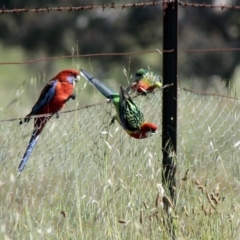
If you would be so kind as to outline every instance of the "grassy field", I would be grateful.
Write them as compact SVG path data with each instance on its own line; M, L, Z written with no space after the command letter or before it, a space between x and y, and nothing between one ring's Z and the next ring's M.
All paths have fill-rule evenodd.
M161 90L146 97L138 97L136 101L143 111L147 120L152 121L160 127L158 133L151 138L139 141L128 137L117 124L109 125L114 110L110 103L104 103L61 114L59 119L52 118L43 132L22 174L18 177L17 169L30 137L32 129L32 122L25 126L18 126L18 120L0 122L0 167L1 171L0 184L0 239L170 239L167 213L163 209L158 187L161 182L162 161L161 140ZM177 239L238 239L240 234L239 218L240 164L239 102L220 97L199 95L179 90L178 127L178 139L176 205L172 211L172 221ZM21 117L28 113L47 79L63 68L79 68L79 61L61 61L56 62L49 73L34 72L35 67L14 65L1 66L0 89L0 115L2 119ZM66 110L73 109L105 100L89 86L85 87L84 80L77 84L77 99L68 103ZM13 48L7 50L0 47L4 61L23 61L24 55L21 49ZM110 75L117 76L123 83L127 81L122 70L109 69ZM118 89L115 79L108 78L107 82L113 89ZM81 63L81 67L91 70L91 64L87 61ZM93 69L98 69L94 64Z
M147 120L155 122L159 127L158 134L148 139L139 141L128 137L117 124L109 126L110 118L115 112L110 103L105 103L67 113L62 113L59 119L52 118L45 129L26 167L21 175L17 177L17 168L29 140L32 127L32 122L25 126L19 126L17 121L1 122L0 157L1 161L0 194L0 214L1 218L0 233L1 239L170 239L169 227L166 212L162 209L161 198L156 202L158 191L157 185L161 183L162 158L161 145L161 91L147 97L138 97L136 101L143 111ZM177 180L177 201L172 213L172 219L177 239L238 239L240 234L239 217L239 178L240 174L239 155L239 102L219 97L195 95L179 89ZM71 108L80 106L73 102ZM92 93L93 99L99 93ZM79 88L79 96L84 91Z

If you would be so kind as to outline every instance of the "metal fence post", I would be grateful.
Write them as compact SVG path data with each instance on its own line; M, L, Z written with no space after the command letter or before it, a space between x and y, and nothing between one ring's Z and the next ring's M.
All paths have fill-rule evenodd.
M173 84L173 86L164 89L163 92L162 115L162 143L163 161L162 159L163 166L162 179L163 185L167 191L168 188L172 200L175 205L176 196L175 192L176 188L176 181L175 177L176 167L177 139L177 52L178 30L178 1L177 0L173 1L167 1L163 3L163 50L173 50L169 52L163 52L163 86L167 84Z

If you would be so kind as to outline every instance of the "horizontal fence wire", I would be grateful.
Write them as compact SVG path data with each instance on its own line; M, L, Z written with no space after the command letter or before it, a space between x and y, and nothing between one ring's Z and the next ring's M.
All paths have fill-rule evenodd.
M10 9L5 9L4 5L2 10L1 8L0 10L0 15L14 13L12 14L27 13L41 13L45 12L48 13L52 11L63 12L70 12L86 10L102 9L103 11L106 9L115 9L119 8L123 10L129 8L134 8L138 7L145 8L151 6L162 5L173 1L171 0L163 0L161 1L156 1L133 3L127 3L129 4L121 3L119 4L115 3L107 4L95 5L93 4L89 5L75 6L71 6L63 7L65 6L53 7L47 7L27 8L29 7ZM223 10L240 10L240 6L235 5L219 4L194 3L185 2L181 1L178 1L179 6L185 7L200 8L220 9Z
M161 4L165 1L154 1L146 2L147 1L139 3L119 4L113 3L109 4L93 5L95 4L78 6L58 7L52 7L38 8L34 8L30 9L27 7L19 9L20 8L10 9L10 10L3 8L5 9L0 9L0 14L11 13L38 13L45 12L50 13L48 12L53 11L64 12L62 11L69 12L87 10L102 9L103 11L106 9L112 9L121 8L122 10L128 8L133 8L140 7L144 8L148 6L154 6L158 4Z
M24 61L20 61L16 62L17 61L11 62L0 62L0 65L20 65L38 63L36 62L53 61L63 59L68 59L92 57L97 57L118 56L133 56L137 55L156 54L162 54L163 52L170 53L174 51L174 49L170 50L161 50L157 49L155 50L146 51L132 52L121 52L103 53L83 54L72 55L62 56L47 57L45 58L28 60ZM240 48L210 48L208 49L178 49L179 54L180 53L185 53L183 52L190 53L198 53L213 52L217 53L221 52L240 51Z

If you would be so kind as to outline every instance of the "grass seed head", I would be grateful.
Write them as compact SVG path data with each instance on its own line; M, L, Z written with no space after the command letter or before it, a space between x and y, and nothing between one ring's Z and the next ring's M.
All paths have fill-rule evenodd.
M203 195L205 191L205 187L201 185L200 186L199 184L198 189L201 190L201 191Z
M228 214L227 217L230 222L232 222L232 221L234 217L234 215L232 214Z
M160 207L163 208L163 199L160 193L158 192L155 202L155 207L158 208Z
M160 183L156 185L158 186L157 187L159 192L162 197L164 196L165 192L165 191L161 183Z
M213 200L216 205L219 204L219 198L218 200L217 195L216 197L214 193L210 193L210 197L212 201Z
M187 210L185 204L183 207L182 205L182 210L188 218L190 215Z
M206 194L208 201L213 209L216 210L216 208L212 200L211 199L210 195L206 192Z
M140 224L143 224L143 212L144 211L140 210L140 220L139 218Z
M124 221L126 220L120 219L118 222L122 224L126 224L128 222Z
M145 209L149 209L149 207L144 201L143 204L145 208Z
M196 215L196 208L194 207L193 206L192 211L193 215Z
M163 204L165 211L166 209L168 214L169 213L174 209L174 206L171 200L168 196L164 195L163 198Z
M66 218L66 216L67 216L65 211L62 211L60 212L63 217Z
M195 182L195 183L197 186L201 183L198 182L200 181L196 179Z
M158 213L158 211L153 212L149 217L150 222L155 216L156 218L156 216Z
M182 181L187 181L189 170L190 169L187 169L183 178L182 177Z
M236 212L237 208L236 205L233 205L232 207L234 212Z

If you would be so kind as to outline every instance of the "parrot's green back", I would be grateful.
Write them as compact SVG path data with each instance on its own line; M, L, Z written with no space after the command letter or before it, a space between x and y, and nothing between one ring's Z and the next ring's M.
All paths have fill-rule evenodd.
M104 95L104 96L112 101L115 107L117 115L114 117L125 130L129 132L135 132L140 130L142 125L144 122L144 118L143 114L138 107L134 102L131 97L127 96L126 98L127 91L122 87L120 89L120 94L117 93L113 91L105 85L99 80L86 71L82 69L81 70L81 74Z
M144 122L144 116L143 114L139 108L134 102L130 96L126 97L126 90L122 87L121 86L120 93L120 101L119 112L120 120L124 129L129 131L131 132L135 132L140 130L142 125Z

